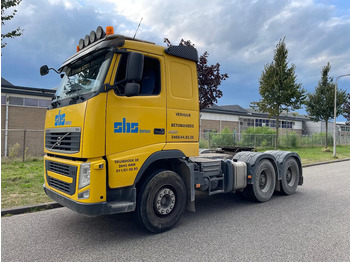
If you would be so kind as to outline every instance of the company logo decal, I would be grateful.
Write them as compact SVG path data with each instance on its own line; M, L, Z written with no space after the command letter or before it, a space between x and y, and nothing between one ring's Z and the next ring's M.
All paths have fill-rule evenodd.
M124 117L122 122L114 122L114 133L150 133L150 130L145 130L139 129L139 123L135 122L127 122L125 117Z
M67 121L65 120L66 114L61 114L59 109L59 113L55 116L55 126L58 126L71 125L71 121Z

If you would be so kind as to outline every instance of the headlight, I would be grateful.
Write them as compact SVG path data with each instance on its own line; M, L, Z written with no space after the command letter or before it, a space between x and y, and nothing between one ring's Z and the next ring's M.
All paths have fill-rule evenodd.
M90 184L90 171L91 163L84 163L80 165L79 180L79 189L80 189Z

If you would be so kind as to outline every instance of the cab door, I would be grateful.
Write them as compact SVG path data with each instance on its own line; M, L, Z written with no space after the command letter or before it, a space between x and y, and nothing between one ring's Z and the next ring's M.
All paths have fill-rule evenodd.
M124 95L124 86L122 85L114 90L110 90L107 95L106 122L106 154L108 161L109 176L108 174L109 187L114 188L127 186L133 184L138 171L141 167L143 162L154 152L162 150L165 144L166 138L166 96L164 75L162 75L164 64L163 57L155 55L144 54L144 63L142 79L139 83L140 85L140 90L138 95L130 97ZM111 80L113 84L120 82L125 76L128 54L119 54L116 63L115 75Z

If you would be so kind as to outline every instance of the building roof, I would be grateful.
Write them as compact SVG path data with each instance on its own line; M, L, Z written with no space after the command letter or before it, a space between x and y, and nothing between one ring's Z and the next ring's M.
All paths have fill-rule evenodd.
M1 77L1 93L4 94L12 94L27 95L36 96L47 97L51 97L55 94L56 90L50 89L37 88L29 87L16 86L12 84L5 79Z
M12 84L8 81L2 77L1 78L1 86L5 85L12 86L14 85Z
M261 112L255 109L250 109L252 108L245 109L238 105L229 105L219 106L215 104L211 106L202 110L202 112L213 113L221 114L236 115L250 117L269 118L267 113ZM289 113L282 113L280 117L280 119L285 120L302 121L306 121L310 120L310 118L306 116L291 112L287 112Z

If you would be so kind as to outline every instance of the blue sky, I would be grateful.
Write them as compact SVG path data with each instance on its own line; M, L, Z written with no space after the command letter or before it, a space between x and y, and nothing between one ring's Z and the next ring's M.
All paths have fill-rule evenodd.
M224 95L219 101L219 105L237 104L247 108L252 101L259 101L258 80L265 64L272 62L274 48L281 38L286 37L285 41L289 52L289 61L296 66L297 81L309 92L313 92L320 78L322 69L329 61L332 67L331 74L334 78L342 74L350 73L350 0L251 0L217 0L168 1L160 0L149 1L143 0L23 0L14 19L2 26L2 33L20 27L24 30L21 37L7 40L8 45L1 50L1 76L15 85L42 88L55 88L61 79L54 72L42 78L38 72L41 65L46 64L57 69L63 61L74 53L79 40L99 25L105 27L109 25L114 26L116 33L133 37L139 21L143 18L137 37L163 46L163 38L166 37L176 44L181 38L190 39L201 53L208 50L210 63L220 62L222 73L228 73L229 78L220 85ZM350 77L338 80L339 87L350 92Z

